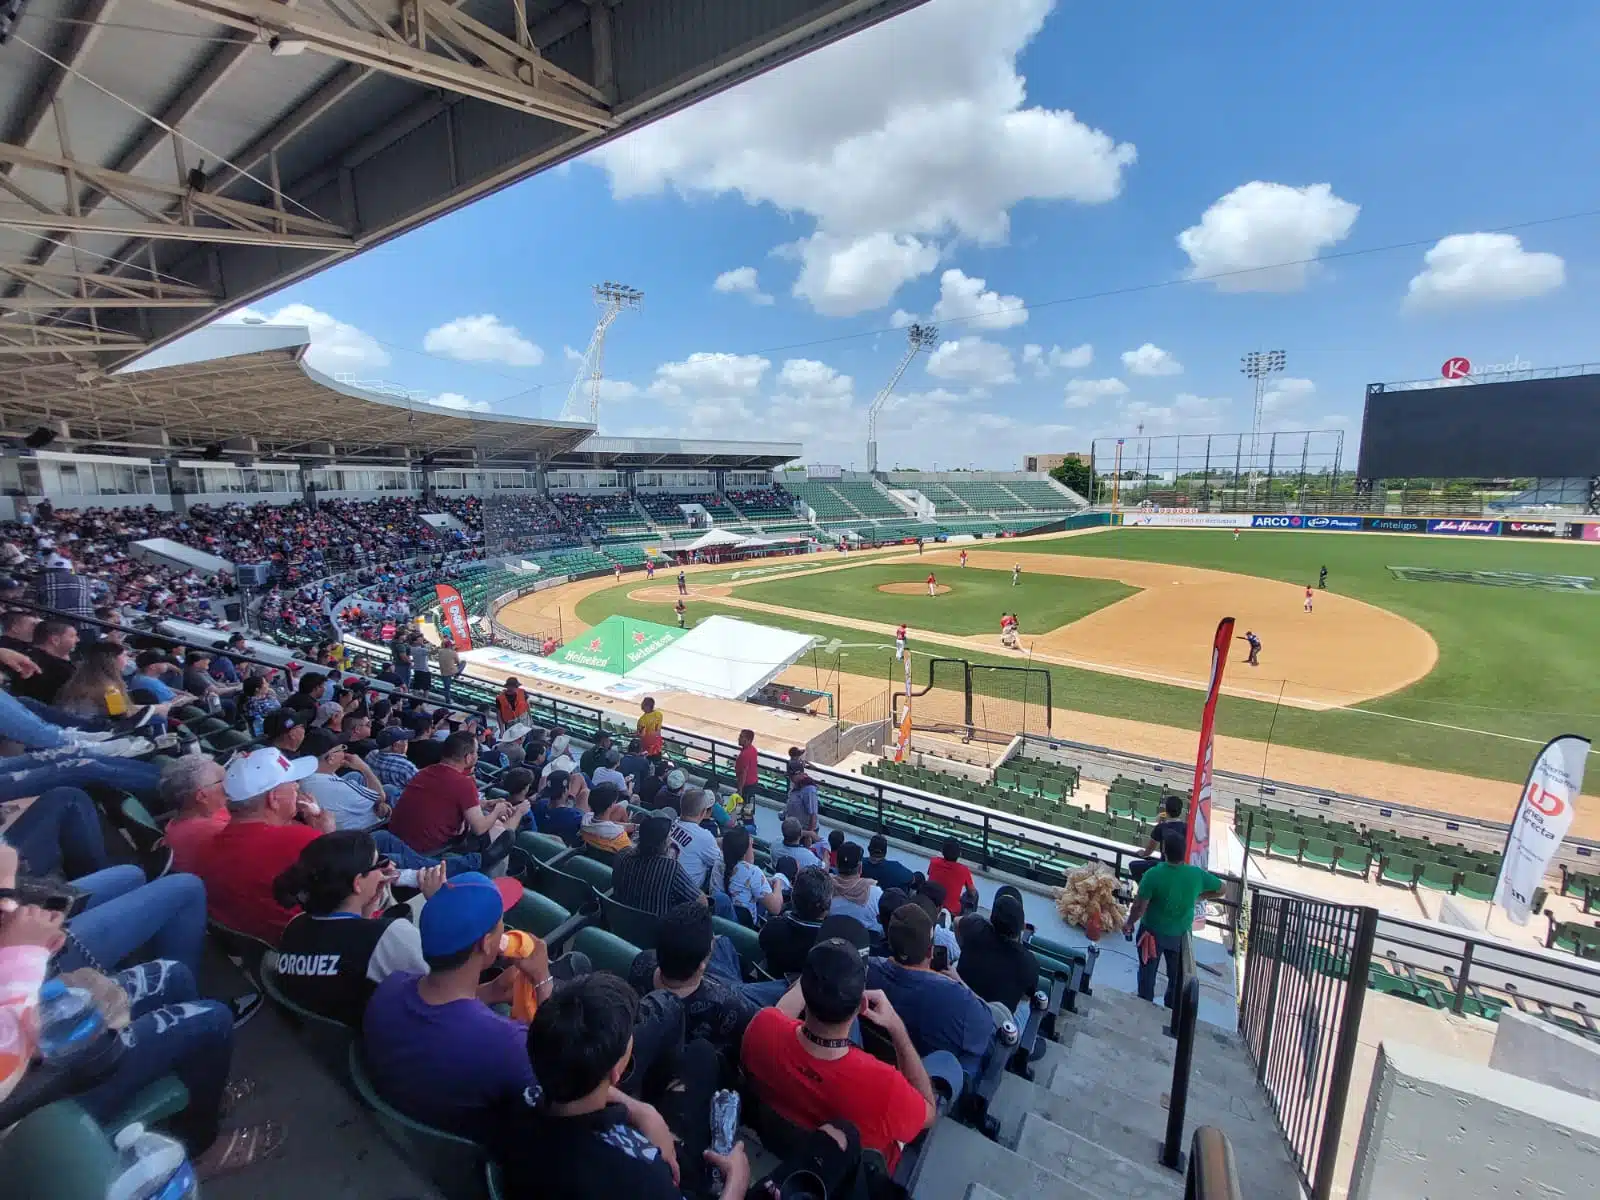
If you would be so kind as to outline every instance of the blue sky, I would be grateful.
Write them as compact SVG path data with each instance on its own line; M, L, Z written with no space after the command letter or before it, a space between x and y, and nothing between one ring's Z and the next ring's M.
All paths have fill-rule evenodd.
M1246 430L1251 406L1238 355L1253 348L1285 349L1289 366L1267 419L1277 429L1345 427L1353 450L1365 382L1434 376L1447 356L1549 366L1600 359L1594 325L1600 216L1496 230L1594 207L1600 125L1600 8L1556 0L1519 12L1503 4L1288 6L1238 2L1220 23L1212 6L1051 4L1050 0L933 0L925 6L466 209L254 306L256 312L312 324L317 365L426 390L448 403L527 415L558 415L595 316L589 285L616 278L645 291L643 311L622 316L608 341L602 432L802 440L807 460L862 465L866 406L895 365L910 317L938 322L942 344L913 363L881 427L883 465L1017 467L1022 453L1085 448L1096 435Z

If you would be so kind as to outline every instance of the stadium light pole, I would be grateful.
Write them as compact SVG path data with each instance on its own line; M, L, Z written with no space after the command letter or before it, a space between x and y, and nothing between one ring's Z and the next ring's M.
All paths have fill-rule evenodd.
M597 424L601 382L603 377L604 344L607 330L623 310L635 311L642 306L643 292L624 284L607 281L593 287L594 300L602 311L562 411L561 419Z
M878 451L876 434L879 415L914 357L920 352L932 348L937 342L939 334L936 325L914 323L907 328L907 346L895 370L887 383L876 395L868 410L867 449L867 472L874 475L878 467Z
M1286 354L1283 350L1251 351L1241 358L1241 372L1254 382L1254 398L1251 449L1251 468L1249 486L1249 498L1254 502L1256 487L1256 461L1259 439L1264 416L1264 403L1268 379L1273 375L1283 372L1286 367Z

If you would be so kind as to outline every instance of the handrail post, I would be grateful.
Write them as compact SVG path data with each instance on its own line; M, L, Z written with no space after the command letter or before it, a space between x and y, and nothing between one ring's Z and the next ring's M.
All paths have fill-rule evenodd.
M1467 995L1467 988L1472 966L1476 942L1467 939L1461 960L1459 976L1457 980L1452 1010L1455 1015L1462 1015Z
M1350 959L1350 976L1345 991L1339 1029L1317 1157L1313 1200L1331 1200L1340 1138L1354 1065L1379 913L1375 908L1363 907L1359 911L1355 942Z
M1199 996L1199 982L1197 977L1189 977L1178 995L1178 1007L1174 1017L1178 1042L1175 1053L1166 1132L1160 1156L1161 1165L1179 1172L1184 1171L1185 1159L1182 1146Z

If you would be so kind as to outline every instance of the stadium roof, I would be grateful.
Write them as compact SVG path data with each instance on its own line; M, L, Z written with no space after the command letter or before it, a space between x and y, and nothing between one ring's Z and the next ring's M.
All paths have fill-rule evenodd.
M64 388L11 396L6 405L19 427L67 427L67 440L80 449L108 448L124 451L202 450L218 446L254 456L324 457L341 461L394 461L432 453L441 466L502 459L517 462L548 458L574 447L594 431L589 424L457 411L429 403L421 393L373 390L376 385L332 378L305 365L310 333L303 328L281 326L213 325L151 354L133 368Z
M65 389L89 373L113 369L213 318L626 131L849 33L922 3L918 0L277 0L28 0L0 57L0 364L0 422L18 394Z
M770 469L800 457L804 450L800 443L696 439L611 437L595 435L557 456L554 467L598 469L665 467L685 468Z

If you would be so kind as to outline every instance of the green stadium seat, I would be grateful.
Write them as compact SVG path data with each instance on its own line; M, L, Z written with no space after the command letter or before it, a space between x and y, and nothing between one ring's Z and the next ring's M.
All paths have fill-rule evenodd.
M108 1133L71 1100L64 1100L35 1110L9 1129L0 1141L0 1175L7 1200L104 1200L120 1170L118 1156Z
M652 913L618 902L606 894L600 894L599 900L602 917L607 930L642 949L651 949L655 947L659 938L661 918Z
M1338 849L1333 842L1317 837L1307 837L1304 841L1300 861L1333 870L1338 854Z
M1473 871L1467 871L1462 874L1458 889L1458 894L1480 901L1492 901L1497 882L1497 876Z
M1418 881L1419 885L1434 890L1449 892L1455 892L1457 880L1461 873L1454 866L1436 862L1423 864Z
M1279 830L1274 832L1274 836L1268 846L1268 854L1272 857L1286 858L1298 861L1303 847L1304 839L1296 832Z
M535 862L546 863L571 849L564 841L557 837L533 831L518 832L515 841L517 846L528 854Z
M713 917L714 933L728 937L739 955L742 965L747 972L753 969L765 970L765 959L756 930L721 917Z
M533 933L543 939L571 917L571 912L543 894L525 888L522 899L506 913L505 923L508 927Z
M1341 844L1338 848L1334 867L1335 871L1353 874L1365 879L1370 871L1373 859L1372 851L1358 844Z
M1422 866L1416 859L1396 854L1386 854L1380 858L1378 880L1382 883L1391 883L1409 887L1415 886Z
M589 907L595 901L597 891L609 891L612 873L609 867L578 855L562 862L559 867L548 863L538 865L533 869L531 887L554 901L570 912L577 912Z
M349 1077L363 1103L372 1110L382 1131L397 1151L430 1177L446 1195L471 1195L476 1193L476 1182L482 1175L486 1158L485 1150L479 1143L430 1126L406 1116L379 1096L364 1068L360 1040L351 1041L348 1057Z
M585 955L589 958L594 969L609 971L626 979L633 963L640 952L639 948L610 932L597 927L589 927L580 931L573 942L572 949Z

